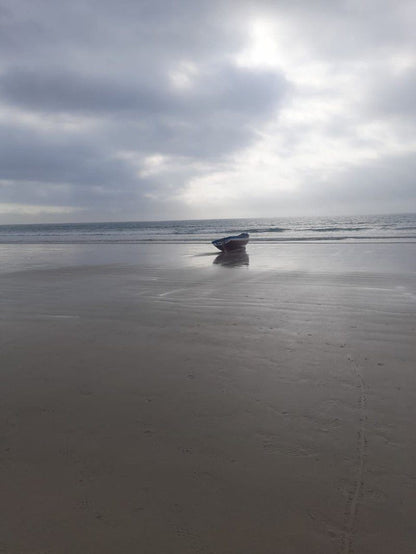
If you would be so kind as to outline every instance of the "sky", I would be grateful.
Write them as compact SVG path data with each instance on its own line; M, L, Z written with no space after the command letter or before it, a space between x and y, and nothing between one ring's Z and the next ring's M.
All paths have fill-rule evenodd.
M412 0L262 0L250 1L182 0L0 0L0 223L108 221L366 214L416 212L416 3Z

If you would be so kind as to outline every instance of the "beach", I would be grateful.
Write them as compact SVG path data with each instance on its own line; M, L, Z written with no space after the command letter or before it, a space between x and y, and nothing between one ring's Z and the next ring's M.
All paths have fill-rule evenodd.
M224 256L214 252L210 244L2 244L0 250L2 385L0 407L1 519L0 552L11 554L102 554L136 552L147 554L351 554L413 554L416 542L416 446L414 428L416 417L416 242L351 242L251 244L244 255Z

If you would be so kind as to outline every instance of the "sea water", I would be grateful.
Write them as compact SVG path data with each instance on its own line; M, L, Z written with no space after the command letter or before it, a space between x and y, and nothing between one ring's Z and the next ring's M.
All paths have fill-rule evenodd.
M364 240L377 241L416 241L416 214L391 215L311 217L292 217L237 219L187 220L182 221L118 222L0 225L0 243L6 244L15 243L109 243L188 242L205 243L220 237L245 232L250 233L250 242L311 241L360 241Z

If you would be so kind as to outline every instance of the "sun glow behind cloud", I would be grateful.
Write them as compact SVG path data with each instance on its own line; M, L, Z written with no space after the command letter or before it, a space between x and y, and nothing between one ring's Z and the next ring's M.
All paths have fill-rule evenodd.
M258 129L258 139L247 148L230 156L227 170L192 179L182 193L184 200L194 208L207 204L218 209L227 201L237 202L242 196L263 200L264 206L268 201L272 215L274 203L285 197L301 197L306 190L324 183L336 182L337 176L363 164L372 163L387 156L402 156L416 151L416 141L409 141L409 137L402 135L400 127L391 121L362 121L362 98L366 97L366 75L375 65L374 60L358 60L343 66L335 65L333 61L318 58L312 59L307 47L296 33L289 22L259 18L255 18L248 23L247 44L235 58L237 66L283 71L291 83L294 91L291 100L280 109L264 128ZM405 55L391 58L390 69L392 73L412 68L413 58Z
M248 22L247 45L235 58L237 65L244 67L262 67L277 68L282 62L282 53L279 57L279 47L278 40L279 32L276 24L265 18L254 18Z

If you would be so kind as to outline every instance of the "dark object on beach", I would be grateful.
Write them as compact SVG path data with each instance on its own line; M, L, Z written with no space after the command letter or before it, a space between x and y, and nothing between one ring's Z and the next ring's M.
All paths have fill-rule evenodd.
M231 236L219 239L212 241L212 243L215 247L224 252L241 249L245 247L249 241L249 233L242 233L236 236Z

